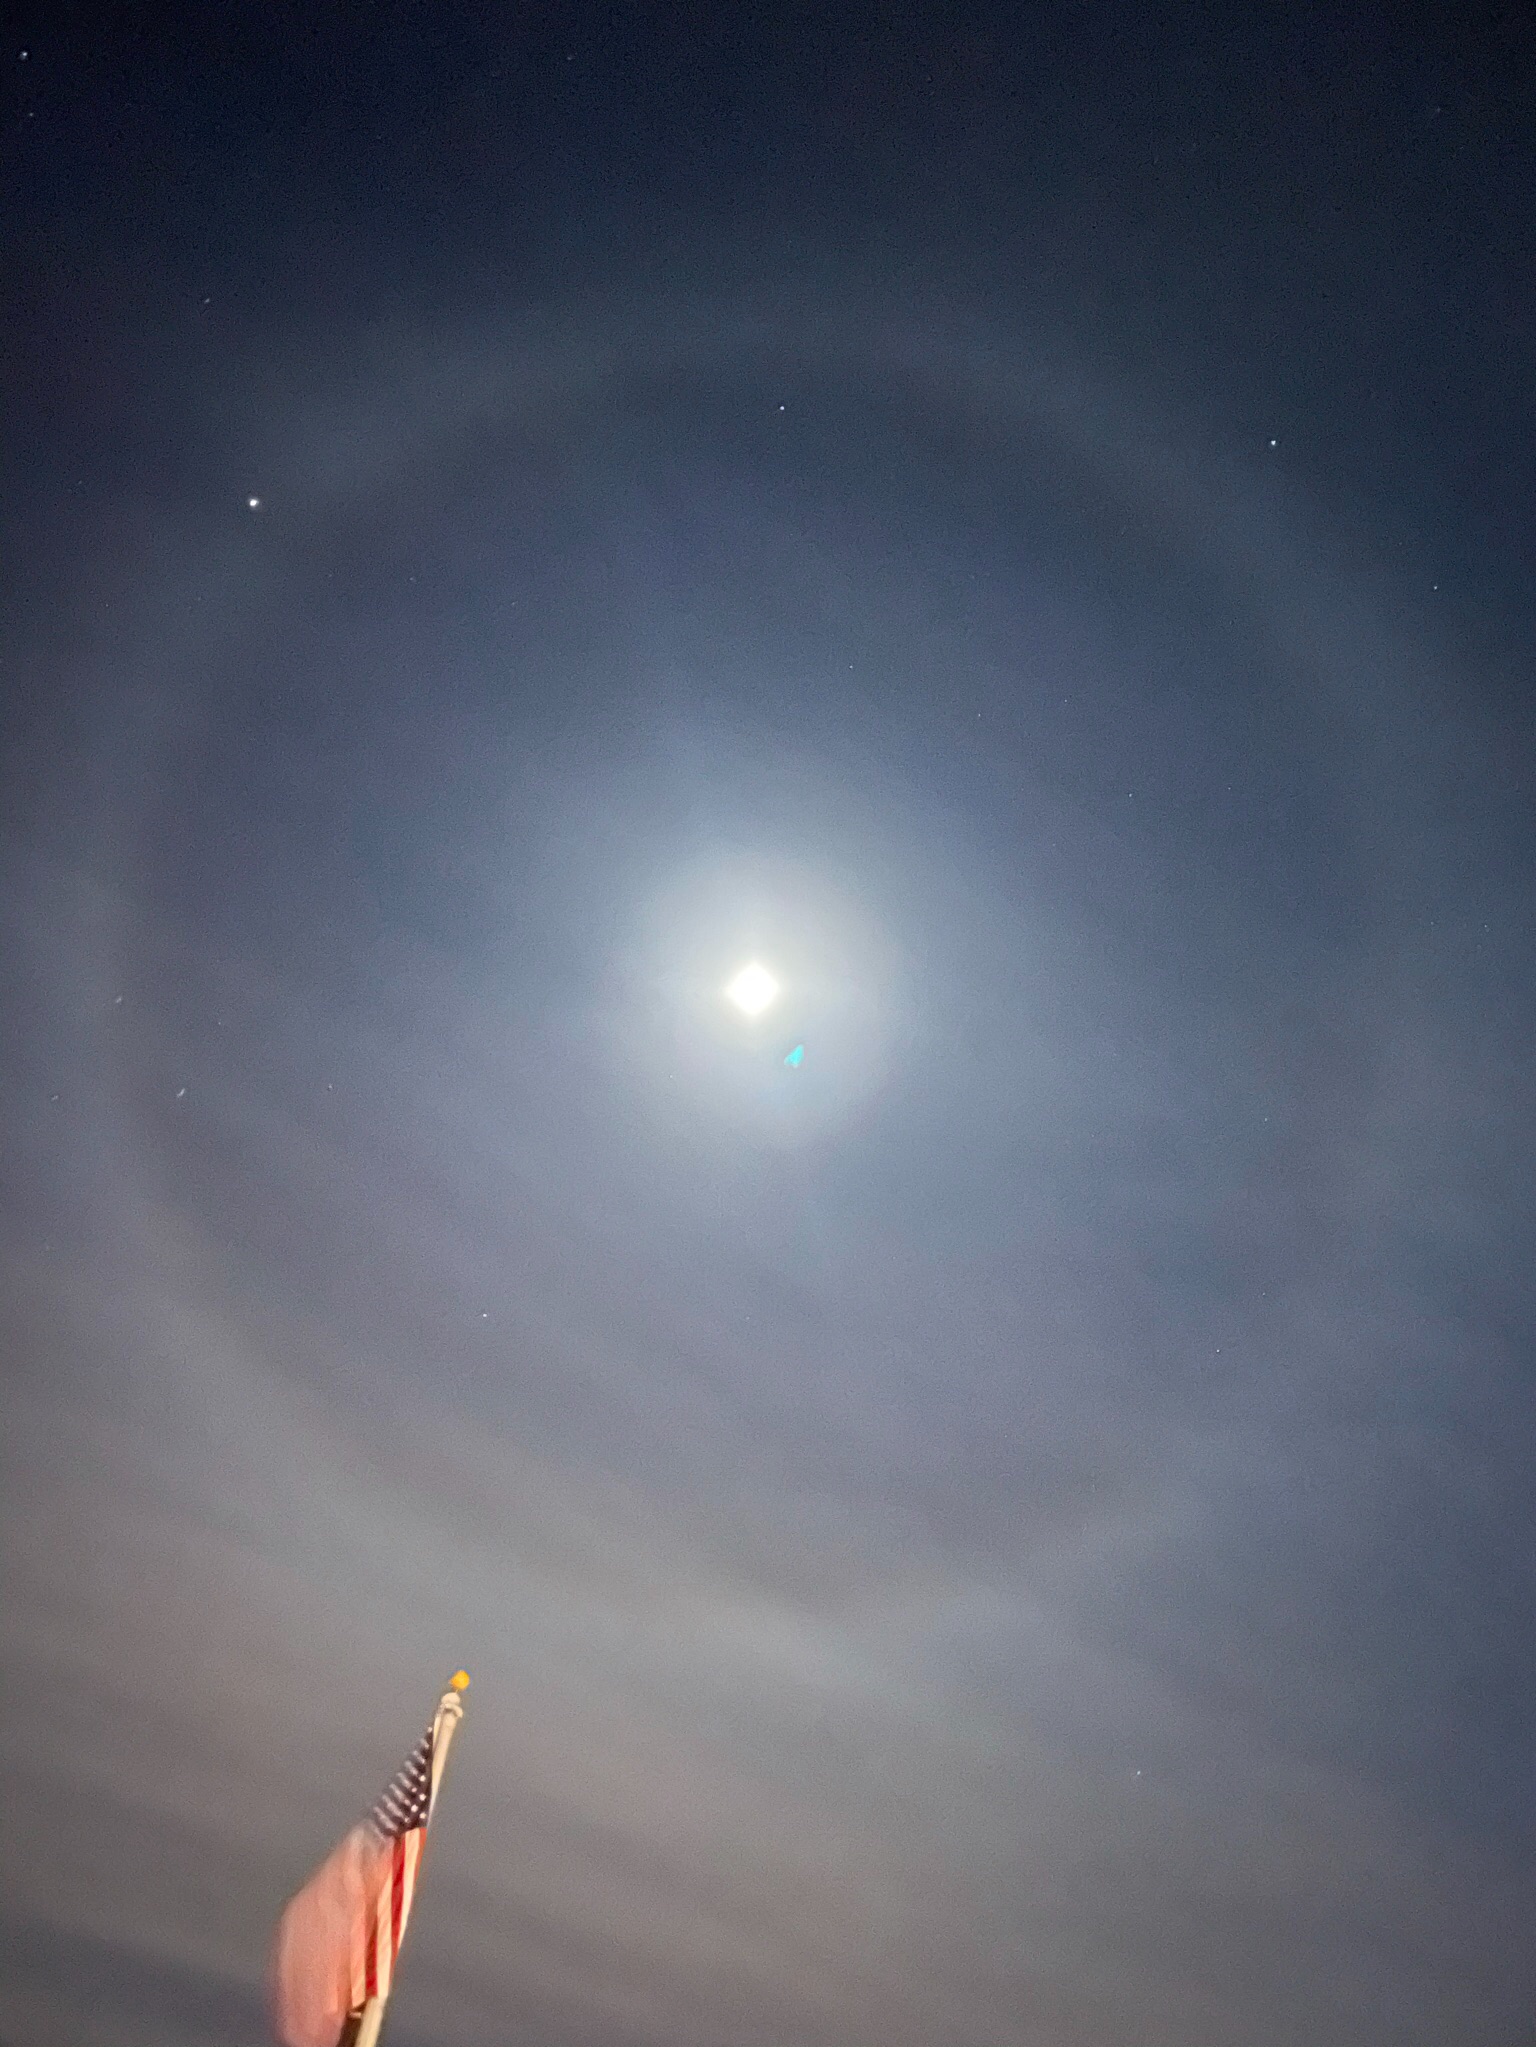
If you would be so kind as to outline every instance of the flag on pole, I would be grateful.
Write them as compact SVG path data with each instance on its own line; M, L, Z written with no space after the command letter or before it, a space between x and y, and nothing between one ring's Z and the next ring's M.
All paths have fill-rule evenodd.
M382 2006L390 1990L414 1896L421 1856L450 1742L462 1712L459 1694L469 1681L462 1671L441 1701L432 1723L364 1822L352 1828L285 1908L277 1929L271 1968L274 2028L281 2047L338 2047L350 2019L368 2005Z

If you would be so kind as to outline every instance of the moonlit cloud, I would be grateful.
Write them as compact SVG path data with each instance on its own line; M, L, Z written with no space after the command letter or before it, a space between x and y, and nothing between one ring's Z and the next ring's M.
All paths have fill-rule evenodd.
M598 2047L1189 2047L1505 2043L1528 2021L1532 1493L1525 1250L1532 1089L1518 857L1526 803L1476 694L1486 669L1288 458L1291 422L1229 432L1196 369L1164 375L1048 279L1024 295L814 245L747 265L701 237L666 270L362 323L307 293L117 384L81 370L103 446L128 412L165 469L99 480L91 497L73 546L57 528L24 623L36 692L3 790L7 1406L0 1475L5 1574L0 2027L11 2047L256 2039L267 1943L282 1899L379 1789L460 1662L474 1679L389 2025L400 2047L582 2041Z

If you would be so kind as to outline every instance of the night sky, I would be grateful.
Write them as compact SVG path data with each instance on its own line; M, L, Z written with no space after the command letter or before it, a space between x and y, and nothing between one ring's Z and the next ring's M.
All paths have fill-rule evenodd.
M1522 8L807 5L97 9L52 0L1 50L0 877L0 1356L4 1357L0 2035L9 2047L260 2047L268 1944L280 1905L400 1764L457 1664L474 1676L388 2027L401 2047L1504 2047L1536 2038L1536 1165L1536 689L1536 36ZM721 997L751 958L783 985L755 1023Z

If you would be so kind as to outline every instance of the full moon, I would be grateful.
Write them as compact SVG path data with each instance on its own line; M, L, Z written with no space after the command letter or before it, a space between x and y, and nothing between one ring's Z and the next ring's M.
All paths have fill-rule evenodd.
M725 990L726 998L744 1014L750 1017L758 1016L769 1007L779 993L779 984L766 968L755 961L741 969Z

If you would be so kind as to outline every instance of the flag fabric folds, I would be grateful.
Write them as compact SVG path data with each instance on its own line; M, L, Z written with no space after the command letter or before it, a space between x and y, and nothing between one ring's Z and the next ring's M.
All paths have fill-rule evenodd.
M273 2024L281 2047L338 2047L350 2017L371 2000L387 1999L411 1908L423 1845L435 1798L434 1763L448 1714L457 1719L458 1699L449 1694L430 1727L365 1821L351 1829L286 1907L278 1924L272 1963Z

